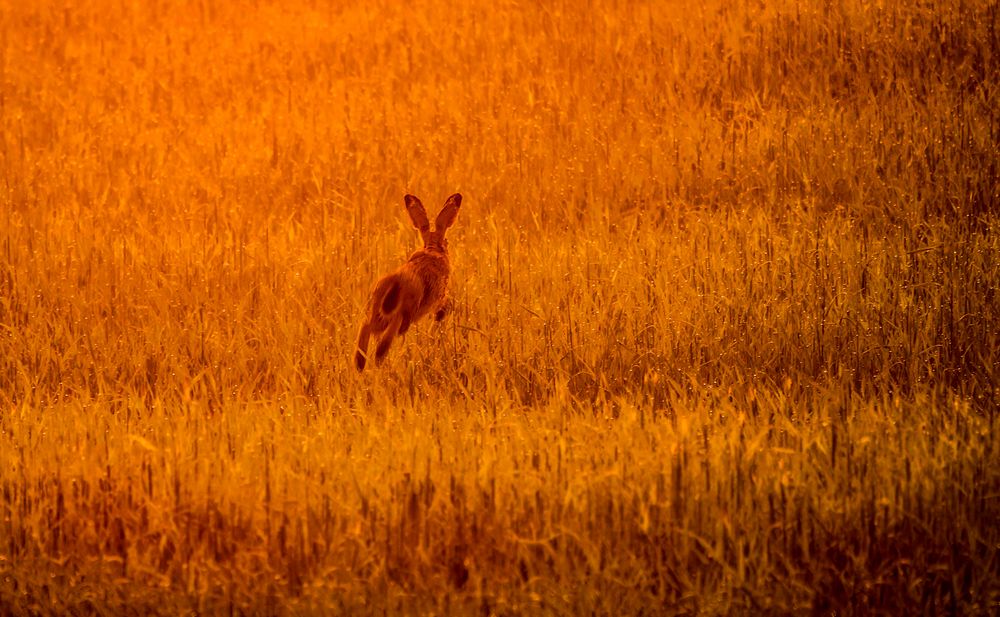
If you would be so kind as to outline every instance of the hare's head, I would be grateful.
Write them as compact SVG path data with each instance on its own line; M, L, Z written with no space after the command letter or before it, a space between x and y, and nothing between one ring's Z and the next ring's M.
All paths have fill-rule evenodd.
M426 250L447 253L447 242L445 235L447 229L451 227L455 220L463 197L457 193L450 196L435 220L435 227L432 232L423 204L417 197L407 194L404 198L405 206L414 225L420 232Z

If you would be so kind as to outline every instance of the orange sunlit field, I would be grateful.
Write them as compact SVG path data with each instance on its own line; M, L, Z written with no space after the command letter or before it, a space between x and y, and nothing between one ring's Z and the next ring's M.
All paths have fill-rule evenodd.
M1000 10L995 2L480 1L64 2L0 0L0 614L373 614L496 615L994 613L1000 609L1000 193ZM402 202L412 192L434 213L456 191L465 198L449 238L454 309L440 324L424 318L395 344L384 364L358 372L351 357L371 286L421 245Z

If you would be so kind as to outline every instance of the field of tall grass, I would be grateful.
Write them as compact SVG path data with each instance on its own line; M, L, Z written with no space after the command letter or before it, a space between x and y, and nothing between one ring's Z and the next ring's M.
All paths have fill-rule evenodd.
M0 0L0 614L873 614L996 613L1000 608L1000 216L1000 10L995 2L650 1L272 2ZM455 312L442 322L418 322L380 367L358 374L350 359L370 286L419 246L403 207L403 194L416 193L433 212L455 191L466 198L450 237Z

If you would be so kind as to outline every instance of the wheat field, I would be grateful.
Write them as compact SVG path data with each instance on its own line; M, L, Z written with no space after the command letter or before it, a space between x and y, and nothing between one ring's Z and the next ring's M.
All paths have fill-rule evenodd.
M86 3L0 0L0 615L237 614L611 615L734 614L995 614L1000 608L1000 238L1000 43L996 2L648 1L428 2L102 0ZM420 246L403 208L403 194L416 193L434 213L453 191L466 198L451 233L453 315L415 324L381 367L358 374L350 356L371 285Z

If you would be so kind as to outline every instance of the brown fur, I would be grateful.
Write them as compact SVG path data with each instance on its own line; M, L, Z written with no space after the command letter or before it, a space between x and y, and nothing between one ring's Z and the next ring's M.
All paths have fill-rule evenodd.
M367 317L359 331L355 361L358 370L362 371L366 364L370 339L373 335L377 341L375 355L376 363L381 363L396 336L405 334L411 324L433 311L437 321L441 321L452 306L448 294L450 266L445 233L454 222L463 198L457 193L449 197L435 221L435 228L432 232L424 208L418 197L405 195L404 202L414 226L419 230L425 246L415 252L400 268L379 280L374 287L367 306Z

